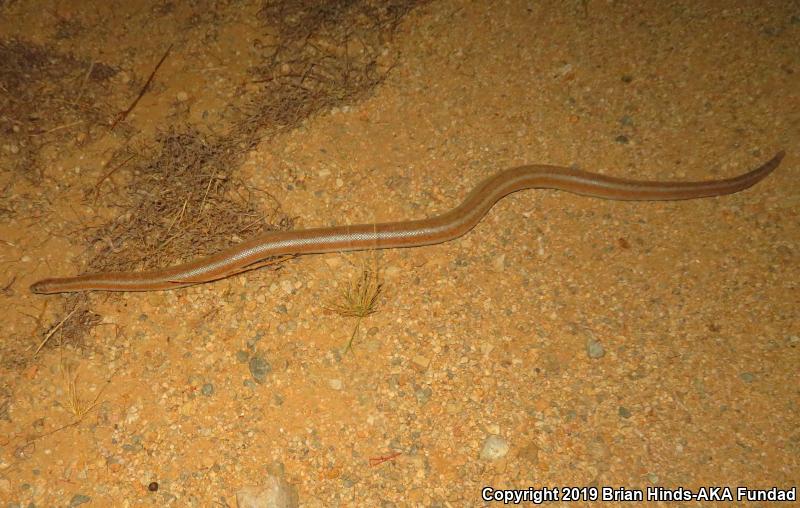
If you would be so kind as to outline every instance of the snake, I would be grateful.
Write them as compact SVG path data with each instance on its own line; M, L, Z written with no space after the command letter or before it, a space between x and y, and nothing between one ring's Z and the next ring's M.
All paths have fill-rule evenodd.
M527 189L552 189L589 197L625 201L675 201L718 196L735 193L753 186L779 166L786 152L780 150L774 157L755 169L731 178L700 181L649 181L624 179L567 167L548 165L526 165L500 171L479 183L458 206L442 214L422 219L368 224L343 225L296 230L264 232L217 253L163 269L92 273L69 277L43 279L29 286L32 293L43 294L88 291L146 291L169 290L222 279L257 267L266 260L277 257L365 250L417 247L450 241L465 234L476 226L493 206L506 195Z

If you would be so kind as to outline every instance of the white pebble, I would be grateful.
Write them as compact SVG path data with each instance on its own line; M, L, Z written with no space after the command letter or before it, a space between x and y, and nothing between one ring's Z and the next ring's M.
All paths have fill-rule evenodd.
M492 434L488 436L484 442L480 455L480 459L485 460L497 460L505 456L509 450L509 445L502 436Z

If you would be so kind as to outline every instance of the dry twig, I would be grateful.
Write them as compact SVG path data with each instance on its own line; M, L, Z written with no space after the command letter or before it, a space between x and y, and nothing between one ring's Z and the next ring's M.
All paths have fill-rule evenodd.
M151 73L144 85L135 99L125 111L119 113L109 129L113 130L119 122L123 121L135 107L148 89L156 73L167 57L173 47L172 43L167 49L164 54Z
M63 326L66 321L78 310L76 307L55 326L49 331L34 352L34 356L36 356L49 340L56 331Z

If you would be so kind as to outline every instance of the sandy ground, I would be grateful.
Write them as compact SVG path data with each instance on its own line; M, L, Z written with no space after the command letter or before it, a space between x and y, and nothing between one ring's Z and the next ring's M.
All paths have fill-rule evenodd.
M391 47L399 59L388 80L363 102L322 115L249 153L240 177L271 192L302 227L418 218L454 207L476 182L498 170L523 163L552 163L626 177L699 180L739 174L786 150L783 166L761 184L736 195L685 202L627 203L596 200L553 191L526 191L502 200L470 234L450 243L416 249L300 257L276 272L263 271L179 291L92 297L93 308L103 319L79 347L47 348L22 369L3 368L4 417L0 422L0 497L4 506L236 506L235 492L274 473L295 486L302 506L482 506L481 488L566 487L613 488L796 487L800 472L799 362L800 154L800 10L790 2L432 2L406 17ZM58 296L32 296L26 286L43 276L77 274L86 260L81 234L57 234L92 212L79 198L104 172L102 155L70 146L54 150L38 186L4 172L5 198L18 204L42 195L49 203L35 219L4 216L0 225L0 281L17 280L2 298L2 339L40 343L49 327L64 317ZM160 26L124 25L125 15L105 22L102 37L119 32L118 44L140 49L118 52L91 30L60 43L147 72L168 41L177 41L159 86L139 104L131 123L168 123L168 106L181 91L193 99L192 113L200 122L203 103L224 102L225 88L248 63L236 60L202 84L189 70L207 64L203 52L235 52L248 46L246 23L224 25L218 47L185 40ZM91 26L107 12L93 7L11 2L2 18L2 33L47 42L65 17ZM352 351L341 354L355 323L323 308L364 264L378 263L385 284L378 312L364 320ZM69 392L59 367L65 356L78 365L78 395L99 405L76 423L65 402ZM255 357L271 368L261 383L250 372ZM480 457L487 441L499 443L501 454ZM663 506L706 506L706 501L687 501Z

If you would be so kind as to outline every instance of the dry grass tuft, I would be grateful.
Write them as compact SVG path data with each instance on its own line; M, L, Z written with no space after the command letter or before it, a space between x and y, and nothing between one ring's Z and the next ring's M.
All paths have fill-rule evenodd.
M111 222L95 230L91 239L95 246L94 257L88 265L91 271L116 270L139 270L166 266L195 257L213 253L263 231L289 229L292 225L292 219L281 213L274 200L269 194L252 189L235 177L234 173L242 154L227 138L202 133L188 125L159 133L153 146L141 148L138 154L125 167L136 175L125 188L108 196L127 211ZM261 197L266 196L272 208L264 212Z
M61 372L66 384L67 399L64 403L64 407L73 415L76 421L81 421L93 410L100 404L99 399L103 391L99 390L97 394L91 402L82 401L78 395L77 384L78 374L75 366L64 360L62 355L60 366Z
M338 298L328 303L325 308L338 314L343 317L352 317L357 319L349 341L344 349L344 353L350 351L363 319L379 311L379 299L384 285L380 280L378 270L365 267L358 278L350 282L342 291Z

